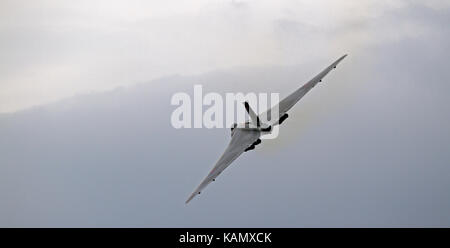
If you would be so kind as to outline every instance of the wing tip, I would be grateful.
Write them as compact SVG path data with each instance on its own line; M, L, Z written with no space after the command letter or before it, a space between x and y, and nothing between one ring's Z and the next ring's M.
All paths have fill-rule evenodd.
M197 192L192 193L186 201L185 203L186 205L198 194L200 194L200 192L195 191Z
M345 54L338 59L339 62L348 56L347 52L346 54Z
M337 68L335 67L344 59L349 55L347 54L345 54L342 56L331 65L333 68Z
M192 200L193 196L190 196L185 202L186 205Z

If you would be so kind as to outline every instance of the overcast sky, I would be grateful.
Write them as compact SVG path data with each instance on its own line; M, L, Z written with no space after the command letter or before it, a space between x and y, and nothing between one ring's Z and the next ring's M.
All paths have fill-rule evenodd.
M326 0L316 1L245 1L241 0L145 1L69 1L47 0L33 1L1 0L0 8L0 112L10 112L68 97L76 94L108 89L150 80L169 74L190 74L237 66L266 65L291 65L319 59L330 59L347 52L355 54L374 44L389 42L419 36L426 37L445 28L430 16L423 17L418 13L409 13L407 8L427 8L440 12L448 12L449 2L444 0L423 1L389 0L341 1Z
M450 72L448 68L450 53L450 2L444 1L208 1L0 1L0 129L0 226L27 227L274 227L450 227L450 152ZM212 167L230 141L229 129L173 129L169 118L175 107L169 104L173 93L183 91L192 94L194 84L202 84L205 92L276 92L283 98L346 52L350 55L325 80L294 107L275 140L265 141L252 152L244 154L198 197L186 206L184 201Z

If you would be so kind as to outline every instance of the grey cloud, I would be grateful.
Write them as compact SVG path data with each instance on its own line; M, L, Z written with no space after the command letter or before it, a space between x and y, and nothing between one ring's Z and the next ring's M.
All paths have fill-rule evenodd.
M118 227L407 227L449 227L450 219L448 148L450 144L449 87L450 74L447 69L449 36L441 28L448 16L445 12L416 6L393 13L389 18L414 19L428 27L430 36L409 36L380 43L366 43L358 49L349 51L349 57L293 109L289 119L284 123L278 139L264 142L253 152L245 154L224 172L218 180L188 206L183 205L187 196L209 170L229 141L229 129L194 129L174 130L170 124L170 115L175 107L170 105L170 96L179 91L192 92L192 85L202 83L205 92L214 91L221 93L238 91L277 92L284 96L310 78L341 54L337 47L304 59L305 63L293 65L237 67L192 75L174 75L131 87L73 97L59 102L0 116L0 200L0 225L6 227Z

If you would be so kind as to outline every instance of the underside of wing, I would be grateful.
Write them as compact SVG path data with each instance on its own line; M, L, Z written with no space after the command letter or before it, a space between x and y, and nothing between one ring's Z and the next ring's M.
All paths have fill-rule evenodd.
M222 156L219 159L213 168L206 177L186 201L186 205L190 201L206 187L210 183L216 179L222 172L224 170L236 159L251 145L260 137L260 132L256 130L250 130L238 128L235 131L229 144Z
M348 55L344 55L337 60L321 72L308 82L288 96L282 100L273 108L262 114L261 114L260 118L263 120L267 120L276 121L281 117L289 110L307 93L323 79L331 70L336 68L336 66ZM276 119L272 120L270 118L273 111L275 113L275 108L278 108L278 116L272 116Z

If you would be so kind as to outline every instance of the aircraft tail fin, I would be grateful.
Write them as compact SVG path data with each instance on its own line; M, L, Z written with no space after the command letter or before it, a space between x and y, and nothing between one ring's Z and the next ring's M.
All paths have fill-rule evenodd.
M256 124L257 127L259 127L261 123L260 124L260 120L258 116L251 108L248 102L246 102L248 101L244 102L245 108L250 117L251 121L255 124Z

